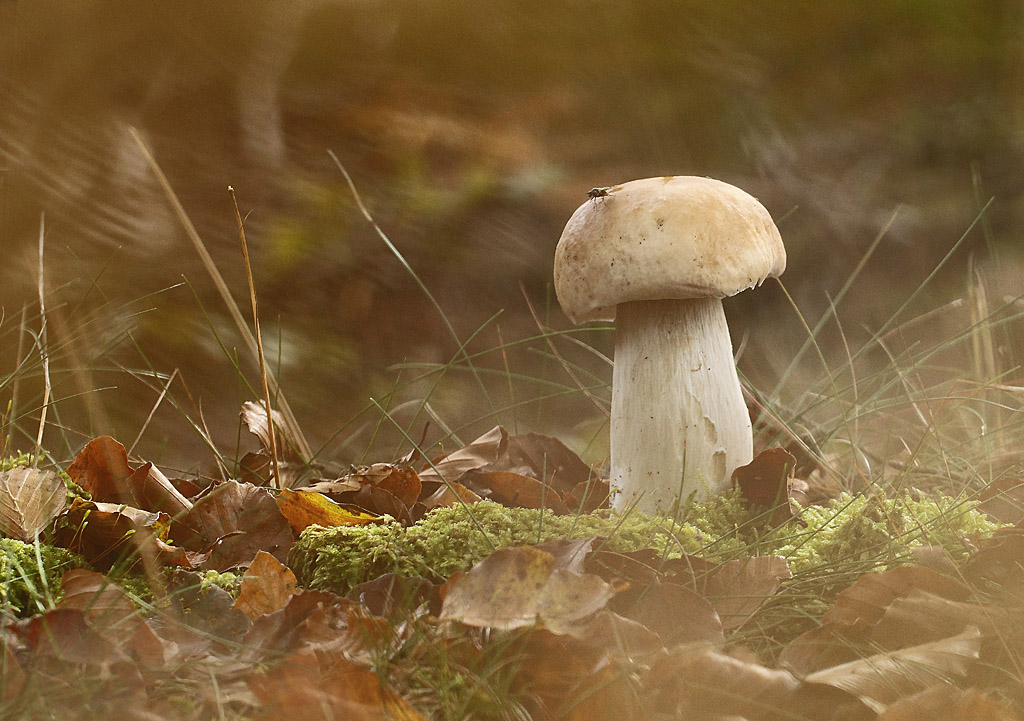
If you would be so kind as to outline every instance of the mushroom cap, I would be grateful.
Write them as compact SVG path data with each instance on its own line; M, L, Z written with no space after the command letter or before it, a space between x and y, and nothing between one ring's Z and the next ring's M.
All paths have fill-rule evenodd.
M564 313L576 324L594 320L613 320L616 304L633 301L730 296L761 284L766 278L779 276L785 269L786 254L779 232L767 210L751 195L727 183L703 177L673 176L636 180L607 188L605 195L591 197L578 208L567 223L556 248L554 268L555 291Z

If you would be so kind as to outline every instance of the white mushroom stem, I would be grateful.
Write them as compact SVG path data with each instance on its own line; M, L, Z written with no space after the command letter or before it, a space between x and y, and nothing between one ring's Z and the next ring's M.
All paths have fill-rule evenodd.
M645 512L668 511L692 494L699 501L723 491L734 469L752 461L752 430L734 363L731 341L721 301L717 298L641 301L619 304L616 309L616 332L611 415L611 487L619 491L614 506L620 510L634 505Z

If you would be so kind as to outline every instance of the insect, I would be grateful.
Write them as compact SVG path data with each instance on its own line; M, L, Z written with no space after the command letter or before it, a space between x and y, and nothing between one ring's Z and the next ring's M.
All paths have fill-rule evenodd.
M594 187L588 191L589 198L593 199L600 198L608 196L609 187Z

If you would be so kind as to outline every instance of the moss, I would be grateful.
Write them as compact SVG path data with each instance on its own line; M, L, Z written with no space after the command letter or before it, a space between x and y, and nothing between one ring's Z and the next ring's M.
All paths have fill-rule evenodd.
M0 541L0 603L5 611L20 616L38 612L55 602L61 576L73 568L88 567L82 558L65 549L41 543L37 545L3 537Z
M542 542L559 538L606 537L608 549L625 552L651 547L671 558L687 552L719 561L751 553L786 556L795 577L779 595L789 616L812 621L823 613L839 591L865 572L909 562L911 548L926 544L942 547L954 560L967 554L964 538L988 533L998 527L964 499L906 494L897 497L845 495L825 505L803 509L794 521L774 530L752 515L740 495L733 492L699 506L689 506L682 522L635 512L619 515L606 510L584 515L556 516L549 510L509 508L487 501L471 505L472 518L463 506L434 510L408 529L391 520L377 525L306 529L293 549L289 561L301 585L343 594L355 585L390 572L442 580L468 568L498 548Z
M955 497L932 497L911 493L893 497L882 494L868 497L845 494L823 506L812 506L802 510L797 520L804 528L794 531L791 524L773 531L761 540L760 551L785 556L794 576L759 612L757 632L767 639L767 646L760 649L768 657L801 633L815 627L824 613L833 605L839 593L865 574L912 562L912 549L925 545L942 548L953 562L967 558L968 546L964 539L990 534L1000 526L975 508L978 503Z
M212 587L217 587L229 593L233 598L237 599L240 591L242 578L240 575L230 572L220 572L213 570L208 570L202 576L200 592L203 592Z
M652 547L669 556L696 552L712 539L736 534L738 500L731 496L709 505L708 514L694 514L694 520L683 523L635 512L620 516L607 511L577 516L557 516L549 510L510 508L486 500L471 506L472 517L464 506L436 509L405 530L394 520L375 525L323 528L315 526L305 530L291 552L289 562L302 586L344 593L357 584L390 572L402 575L419 575L441 581L457 571L466 570L498 548L539 543L560 538L606 537L609 549L625 552Z

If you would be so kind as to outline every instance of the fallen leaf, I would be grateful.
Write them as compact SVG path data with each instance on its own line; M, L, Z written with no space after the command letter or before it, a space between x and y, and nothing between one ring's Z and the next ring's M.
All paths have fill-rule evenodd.
M610 487L608 479L595 479L578 483L570 492L566 493L563 499L568 507L574 512L585 513L590 513L600 508L610 508Z
M171 610L179 623L187 624L189 630L212 636L224 642L237 643L251 628L253 624L245 614L234 607L234 599L228 591L213 584L204 584L202 574L194 572L177 571L169 581L167 599Z
M435 615L441 612L441 601L439 593L439 587L422 577L407 577L389 573L370 581L355 586L346 594L346 598L359 603L375 616L390 617L414 611L426 604L426 611Z
M87 501L76 497L70 506L58 517L54 537L54 543L79 554L95 568L107 570L120 561L127 560L132 564L145 560L146 555L155 563L192 568L206 558L203 554L190 553L185 549L169 545L163 540L167 537L169 520L167 514L150 512L124 505Z
M510 471L471 471L463 475L463 482L475 490L479 495L483 495L481 488L490 491L489 499L510 507L529 508L533 509L550 508L557 514L565 514L569 512L557 491L534 478Z
M456 482L466 471L475 470L494 462L506 450L508 442L508 432L498 425L465 447L434 459L430 464L418 471L421 482L440 481Z
M872 632L872 640L883 648L896 648L925 643L953 635L967 626L977 626L985 639L1016 649L1024 648L1024 605L1019 604L1014 608L983 603L954 601L928 592L915 589L907 595L896 599L888 606L883 617L875 625Z
M377 517L386 515L391 517L403 525L411 525L413 521L411 510L404 502L390 492L381 487L365 484L354 492L342 493L337 496L338 503Z
M218 570L247 566L259 551L265 550L283 563L293 542L291 526L280 510L270 490L249 484L228 481L211 487L196 499L194 506L180 522L196 529L196 537L191 543L192 548L209 552L209 558L203 566Z
M368 466L362 466L354 468L337 482L348 483L355 482L357 491L360 485L367 485L384 490L396 497L409 508L419 500L422 489L422 483L416 471L409 467L386 463L378 463Z
M520 467L530 468L533 476L560 493L570 492L580 484L596 480L596 474L578 455L554 437L533 433L525 433L511 436L508 440L503 454L495 462L496 470L509 470Z
M786 712L801 684L789 671L769 669L752 661L735 658L707 645L682 646L653 665L651 669L641 680L651 699L654 709L678 719L697 719L737 717L766 721L794 717Z
M452 482L447 485L443 485L423 501L424 507L428 510L441 507L452 507L462 503L469 504L480 502L482 498L458 482Z
M65 509L67 490L59 476L51 471L28 468L14 468L0 473L0 534L31 543Z
M664 582L654 579L643 591L639 598L627 608L619 611L623 615L641 624L656 634L666 648L670 649L680 644L704 641L715 643L724 643L723 625L716 611L707 599L690 589L678 584Z
M834 606L823 616L823 623L835 621L852 624L862 619L870 625L877 623L883 616L887 608L895 599L908 595L915 590L925 591L947 598L958 600L966 598L968 594L967 588L954 579L927 568L912 566L900 566L880 572L865 574L849 587L840 593Z
M294 490L285 489L276 496L276 504L294 531L298 534L311 525L317 525L325 527L360 525L379 522L383 519L354 506L339 504L320 493L309 491L304 489Z
M161 667L166 660L164 643L147 624L136 607L122 590L100 573L83 569L74 569L62 575L61 582L62 597L57 608L81 611L90 628L122 650L128 651L147 667Z
M47 657L63 663L109 667L114 664L127 668L133 667L130 656L102 637L90 628L81 610L60 608L51 610L15 623L10 626L33 659L31 663L38 663L38 658Z
M871 654L862 652L869 648L871 626L862 619L851 624L843 622L827 622L802 634L788 644L779 654L778 665L792 671L800 677L821 670L859 659Z
M260 550L255 557L243 576L239 594L234 604L234 608L240 610L253 620L265 614L272 613L284 607L296 592L297 581L293 572L270 554Z
M1015 527L1001 529L980 544L980 548L961 569L964 580L974 588L983 590L994 598L1000 598L1012 604L1019 604L1024 595L1024 565L1020 559L1024 559L1024 533L1019 524Z
M14 701L21 693L25 683L26 675L17 658L12 647L13 645L8 639L9 633L5 631L0 642L2 649L2 659L0 659L0 694L0 702L6 704Z
M757 556L738 559L714 567L694 579L694 588L709 600L721 619L723 630L727 633L738 628L751 619L764 602L778 591L784 581L793 577L786 559L780 556Z
M274 440L279 470L281 474L280 487L287 488L297 483L308 472L308 464L298 451L301 446L288 432L288 426L280 412L275 409L272 413L274 429ZM248 401L243 403L240 415L250 433L256 436L262 446L263 456L269 461L265 468L268 480L273 476L270 460L270 446L271 432L265 407L260 403ZM256 465L253 459L249 459L249 466ZM250 473L257 473L253 469L249 468Z
M1017 523L1024 519L1024 479L1017 477L1001 477L987 484L978 497L980 501L978 508L995 520L1004 523Z
M609 662L604 648L591 644L588 638L556 634L543 628L529 633L516 644L515 650L522 669L518 684L532 719L564 719L568 721L640 721L643 708L643 692L625 660Z
M778 525L790 518L793 512L790 489L797 458L782 448L771 448L761 452L748 464L734 470L732 477L734 487L738 487L750 505L772 512L770 522L774 525Z
M193 506L159 470L149 462L135 469L130 466L124 446L109 436L100 436L89 442L78 454L67 471L72 480L89 493L96 502L121 503L145 510L163 512L176 519Z
M551 554L554 558L554 567L565 569L577 574L582 574L586 572L586 559L593 550L595 544L601 540L597 535L578 539L556 539L535 545L532 547Z
M301 593L293 595L280 610L257 617L244 638L244 647L241 656L244 660L259 660L269 656L296 651L311 643L341 642L347 645L347 650L361 649L363 645L361 636L357 633L345 633L350 624L358 626L353 612L357 607L355 603L331 593L305 590Z
M987 699L975 688L963 690L948 684L938 684L909 697L897 701L879 715L877 721L970 721L1020 721L1020 716L1007 707L994 701Z
M634 552L620 553L603 550L595 552L587 561L587 570L600 575L607 580L618 578L634 586L632 594L642 593L644 588L659 579L686 586L708 600L716 611L726 632L739 628L756 613L757 609L781 587L782 582L793 577L785 558L777 556L751 556L719 564L691 555L668 559L652 549L642 549Z
M823 684L844 690L856 696L877 713L881 713L887 705L928 688L940 680L963 676L978 658L981 645L981 634L977 627L971 626L958 635L938 641L870 656L809 674L804 680L808 683Z
M441 619L458 621L466 625L510 630L542 624L552 632L559 632L603 609L615 592L606 582L594 575L580 575L556 566L552 553L526 546L498 550L476 565L464 575L451 579L445 589Z
M262 713L271 718L285 718L294 721L426 721L404 699L382 686L377 673L360 667L337 655L327 656L308 654L293 654L263 673L251 675L249 683L259 700Z

